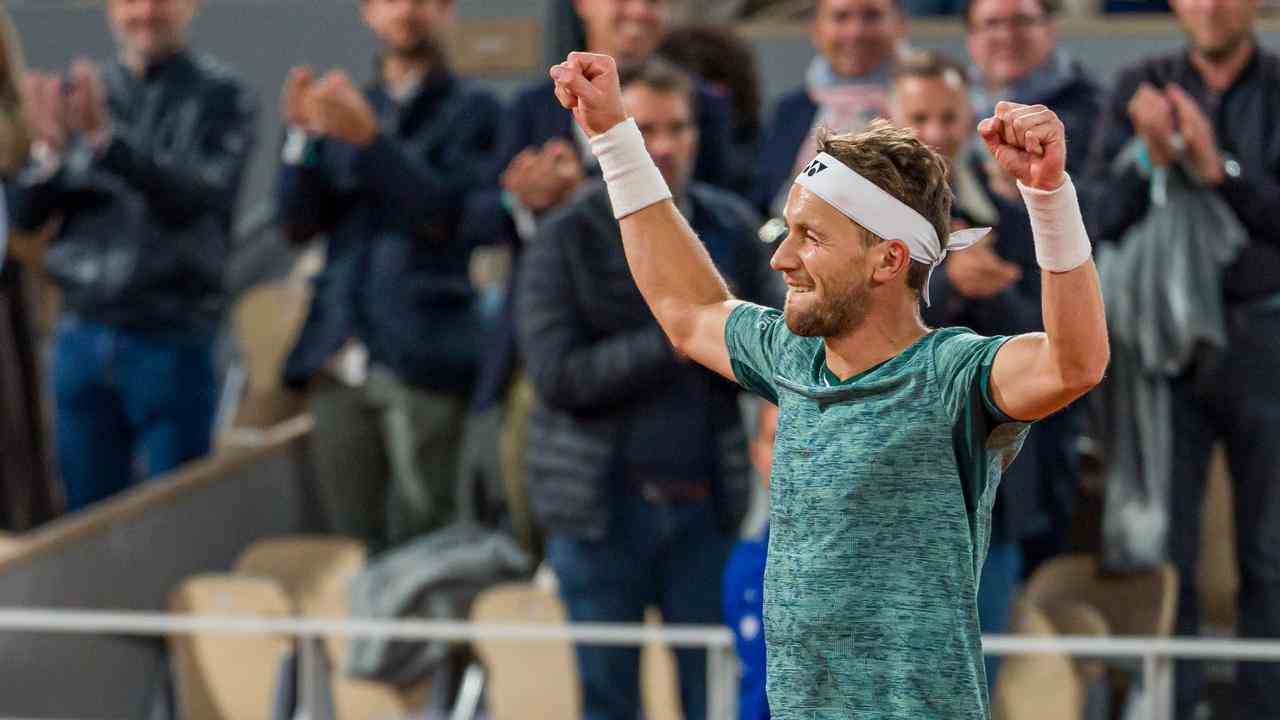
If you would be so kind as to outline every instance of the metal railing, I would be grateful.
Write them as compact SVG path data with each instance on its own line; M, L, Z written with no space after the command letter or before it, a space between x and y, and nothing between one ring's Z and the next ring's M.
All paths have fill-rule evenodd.
M403 640L472 641L486 639L525 641L565 641L582 644L642 646L653 641L675 647L700 647L708 650L707 683L709 718L727 720L736 716L736 686L737 666L731 633L723 626L661 626L637 624L489 624L452 621L278 618L81 610L0 608L0 631L145 636L208 634L282 635L307 640L338 636L382 637ZM993 655L1056 654L1104 659L1140 660L1148 718L1162 720L1172 716L1173 659L1280 662L1280 641L1142 637L1001 636L984 636L984 653ZM324 664L303 655L303 673L314 672ZM318 643L301 643L303 650L318 647ZM455 711L455 718L466 715Z

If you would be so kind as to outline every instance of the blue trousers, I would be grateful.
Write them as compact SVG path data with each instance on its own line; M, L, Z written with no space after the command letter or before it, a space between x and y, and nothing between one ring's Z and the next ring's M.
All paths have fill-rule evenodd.
M1203 493L1212 447L1219 439L1224 443L1233 485L1236 541L1241 584L1238 597L1239 637L1280 639L1280 441L1280 296L1268 302L1228 309L1228 347L1215 363L1203 365L1173 384L1173 418L1175 437L1171 513L1170 554L1180 573L1176 634L1197 635L1200 629L1198 596L1194 584L1199 547ZM1237 668L1235 714L1244 720L1280 718L1280 664L1242 662ZM1189 719L1205 688L1201 662L1179 661L1175 673L1177 717Z
M1023 555L1018 542L992 543L982 570L977 601L981 632L988 634L1004 634L1010 628L1014 594L1022 572ZM993 689L1000 662L1000 656L988 655L984 660L989 692Z
M547 555L557 576L571 622L641 622L647 605L659 606L666 624L719 624L721 575L735 538L720 531L711 502L652 503L634 494L618 499L607 536L598 542L554 534L547 540ZM583 720L635 720L640 717L639 648L580 645L576 650L583 691ZM687 648L675 650L685 720L703 720L706 716L706 651Z
M217 393L210 337L158 337L76 319L66 319L57 327L53 364L56 452L69 513L124 490L139 479L161 473L209 453Z

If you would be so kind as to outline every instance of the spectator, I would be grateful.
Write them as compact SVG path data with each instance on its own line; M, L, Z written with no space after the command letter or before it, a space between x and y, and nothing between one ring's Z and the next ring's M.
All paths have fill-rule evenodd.
M839 132L856 131L873 119L887 115L886 90L894 60L906 37L908 20L898 0L818 0L811 32L812 41L818 52L807 71L805 87L784 94L778 101L762 142L756 182L751 197L761 210L774 217L781 217L787 189L801 168L815 156L814 133L819 126Z
M754 50L749 43L738 37L732 27L722 26L695 25L676 29L668 34L659 50L659 54L704 80L713 92L728 100L731 112L730 152L728 163L732 177L745 179L734 182L739 187L745 187L754 173L761 127L760 110L760 81Z
M26 84L28 113L35 142L32 163L10 192L13 225L19 230L34 231L58 215L63 221L46 257L46 268L62 290L66 312L57 329L53 358L58 460L69 510L77 510L133 484L139 456L146 475L159 474L209 452L216 393L211 348L226 300L223 285L235 199L254 138L256 103L242 82L217 60L188 50L188 29L198 7L198 0L106 1L106 10L121 56L101 68L85 58L74 62L66 78L33 72Z
M971 0L966 9L967 45L972 64L970 68L971 96L975 112L982 117L991 116L998 101L1005 100L1029 105L1042 104L1052 108L1063 122L1069 138L1067 168L1077 178L1083 179L1084 166L1102 104L1102 91L1080 63L1058 45L1057 20L1061 0Z
M763 622L763 589L768 543L768 522L761 529L736 544L726 565L723 579L722 596L723 619L733 633L741 670L739 685L738 720L769 720L770 714L766 689L766 652ZM751 463L759 481L768 489L774 442L778 419L778 406L763 400L754 400L755 415L749 449Z
M915 129L919 138L948 160L955 200L952 211L955 227L993 226L993 233L973 247L949 255L930 283L931 304L923 310L925 319L932 326L964 326L986 335L1020 334L1042 329L1039 274L1034 255L1029 218L1020 200L1015 205L991 190L986 167L973 144L975 121L962 66L936 53L926 51L909 56L898 65L891 88L891 112L894 123ZM1060 414L1044 420L1032 429L1018 457L1006 471L993 510L990 544L979 585L978 610L983 633L1005 633L1009 628L1014 597L1024 561L1020 541L1048 524L1056 486L1064 482L1075 487L1078 463L1058 461L1072 456L1071 419ZM993 688L999 664L997 656L985 658L988 686Z
M736 391L732 384L676 355L636 289L623 255L619 231L604 187L593 182L576 200L547 219L526 254L517 295L519 339L538 398L532 415L529 451L530 492L535 515L548 535L547 552L572 622L641 622L646 605L658 604L667 623L718 623L721 574L750 497L749 473ZM698 141L691 80L668 62L654 59L630 67L622 76L624 100L646 139L647 146L680 205L686 208L708 251L741 295L777 301L778 292L763 245L755 239L756 219L743 201L690 178ZM586 720L634 718L639 713L637 648L578 646ZM696 720L706 717L705 655L702 650L680 649L676 653L685 718Z
M594 156L587 150L585 137L556 99L549 77L520 91L509 108L498 155L502 189L475 195L470 201L464 231L473 241L509 246L514 260L506 298L483 357L466 429L466 448L461 473L464 486L486 489L491 496L498 487L506 494L507 512L517 530L524 525L524 487L517 469L484 460L501 456L495 442L500 433L522 437L524 417L517 411L504 414L504 403L524 397L516 349L513 290L518 281L523 245L535 237L540 219L569 199L586 176L598 174ZM573 5L585 28L586 49L611 55L625 63L637 63L653 55L668 31L668 0L574 0ZM696 84L695 116L700 139L694 173L696 179L722 187L733 186L730 153L730 113L728 101L701 82Z
M500 106L490 94L453 75L438 42L456 10L453 0L361 0L361 15L382 45L377 79L361 92L340 70L317 78L309 68L293 68L284 86L283 111L289 126L279 185L281 219L287 235L297 243L325 233L327 264L317 279L310 313L284 370L289 385L308 389L308 405L316 424L312 452L326 510L336 531L364 539L375 552L407 541L452 520L460 428L482 333L478 301L468 279L469 248L459 235L460 211L468 194L497 183L493 163Z
M1089 163L1096 178L1088 210L1093 238L1118 241L1151 210L1152 170L1179 164L1229 207L1249 234L1249 241L1221 276L1227 345L1216 357L1200 357L1172 382L1173 477L1169 552L1180 572L1177 633L1198 635L1200 617L1195 581L1203 493L1211 447L1223 441L1233 479L1240 579L1238 634L1249 639L1280 637L1280 483L1275 482L1280 455L1280 385L1274 375L1280 361L1280 223L1280 101L1280 57L1258 45L1255 33L1259 4L1253 0L1219 0L1210 3L1176 0L1171 4L1189 39L1187 48L1142 60L1118 74ZM1242 662L1237 669L1237 715L1244 718L1280 718L1280 665ZM1178 662L1176 680L1178 717L1191 718L1205 688L1200 662ZM1111 164L1137 139L1139 163L1114 171Z

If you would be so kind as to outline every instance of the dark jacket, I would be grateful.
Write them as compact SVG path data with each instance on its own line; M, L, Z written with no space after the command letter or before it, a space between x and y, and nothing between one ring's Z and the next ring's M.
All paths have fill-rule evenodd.
M311 140L302 164L282 166L279 188L280 219L291 239L299 242L324 232L328 259L324 270L315 280L314 300L299 339L286 363L285 380L294 387L307 382L349 338L358 338L368 347L370 362L385 367L413 385L443 391L461 391L469 386L482 333L476 298L468 277L470 248L457 232L467 194L496 184L495 153L500 105L492 95L438 67L401 107L376 83L365 91L379 118L381 132L364 150L330 139Z
M1079 461L1074 448L1079 434L1079 411L1074 406L1038 422L1031 430L1017 458L1006 471L1000 485L992 522L992 543L1012 542L1050 530L1052 519L1069 515L1079 477ZM955 291L946 274L946 260L933 274L930 284L931 306L924 309L924 318L932 326L964 326L984 335L1012 335L1043 330L1041 299L1041 274L1036 260L1029 218L1023 206L1009 202L991 192L979 167L973 169L997 212L992 250L1001 258L1022 268L1021 280L999 294L986 298L966 298ZM953 214L970 226L979 225L957 208Z
M624 255L618 226L603 187L593 183L579 198L547 219L526 255L516 302L520 345L538 398L531 417L528 457L530 499L536 519L550 532L598 539L608 530L610 499L626 482L619 476L629 431L650 408L653 396L664 393L673 377L691 367L677 358L635 284ZM768 267L766 247L755 239L757 219L743 201L704 185L694 184L689 191L691 225L709 248L720 248L721 271L739 297L777 302L776 281ZM751 481L735 385L701 368L691 369L703 375L712 396L697 401L733 408L708 430L705 446L713 449L712 494L723 528L736 528L746 511Z
M518 366L511 290L515 287L522 245L501 191L497 189L471 197L467 214L466 231L473 243L507 245L513 252L513 270L507 296L482 360L473 407L480 411L499 402ZM500 173L521 150L560 138L578 148L572 114L560 105L554 94L554 82L547 80L534 83L520 91L513 101L503 124L498 167ZM728 99L698 83L695 109L699 131L699 149L694 172L695 179L723 188L733 189L730 134L731 116ZM589 174L598 175L598 166L584 158L584 164Z
M1097 127L1104 100L1103 90L1080 62L1059 48L1044 64L1011 88L1002 96L991 96L983 88L980 70L975 65L970 68L971 97L980 119L993 113L995 103L1001 99L1026 104L1043 104L1055 112L1064 124L1067 140L1067 169L1078 186L1083 182L1089 153Z
M51 175L30 170L9 187L13 223L18 229L33 230L58 213L64 222L47 255L46 266L63 291L67 309L86 319L135 330L182 334L210 334L216 329L225 301L223 277L229 254L233 210L245 165L254 144L256 103L244 84L225 67L207 56L184 52L149 67L140 77L116 61L102 68L113 135L99 155L78 139Z
M1280 198L1280 56L1259 47L1234 84L1218 97L1211 92L1189 60L1186 50L1149 58L1120 73L1106 107L1100 131L1091 153L1087 203L1083 204L1091 235L1095 240L1116 241L1146 214L1150 204L1149 181L1132 164L1117 172L1111 164L1135 135L1125 107L1142 81L1161 87L1176 82L1193 97L1212 122L1221 153L1239 163L1239 177L1228 176L1215 191L1230 207L1249 232L1250 242L1223 275L1223 295L1229 303L1260 299L1280 292Z
M756 177L749 198L759 211L767 214L771 213L771 207L779 191L794 179L796 156L813 127L818 108L806 89L802 88L785 94L779 98L761 143Z

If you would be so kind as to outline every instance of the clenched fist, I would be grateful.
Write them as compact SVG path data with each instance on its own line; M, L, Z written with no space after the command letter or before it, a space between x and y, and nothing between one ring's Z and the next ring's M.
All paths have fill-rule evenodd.
M600 54L574 52L569 54L566 62L551 67L550 74L555 83L555 95L565 108L572 110L576 120L589 137L603 133L628 118L623 105L617 68L613 57Z
M978 130L993 157L1003 170L1026 186L1048 191L1058 188L1065 180L1066 137L1063 124L1056 114L1043 105L1025 105L1008 102L1001 102L996 105L994 116L979 122Z

